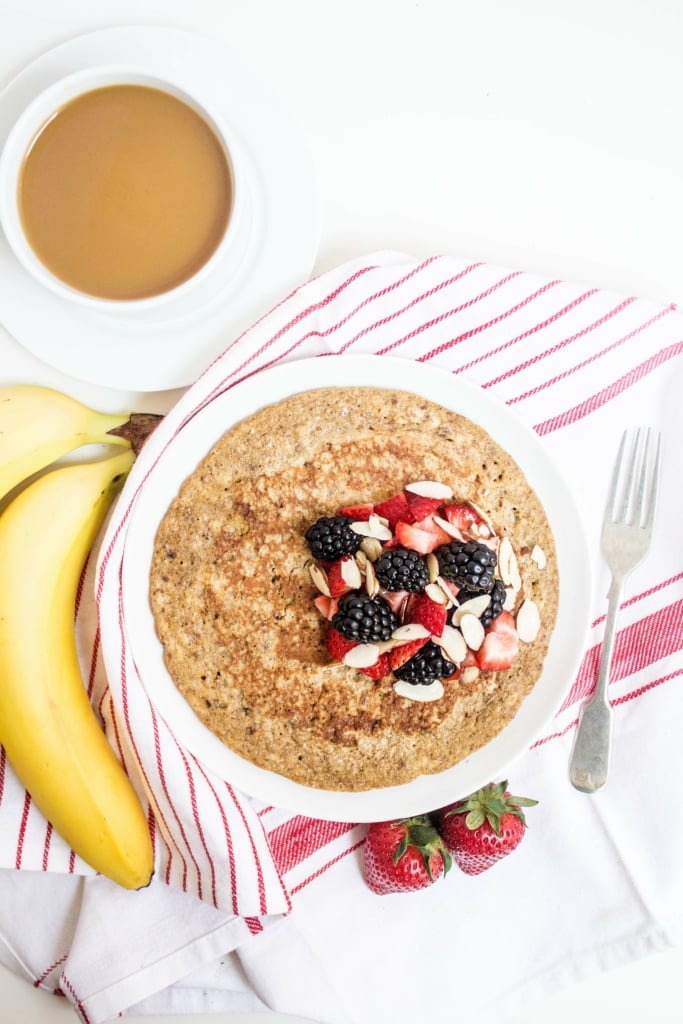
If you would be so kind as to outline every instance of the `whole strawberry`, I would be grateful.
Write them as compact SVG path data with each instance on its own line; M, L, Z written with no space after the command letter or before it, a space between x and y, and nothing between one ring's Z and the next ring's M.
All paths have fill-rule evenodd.
M438 818L439 830L457 865L467 874L476 875L486 870L513 851L522 840L526 827L526 822L522 807L536 806L537 800L509 795L506 781L499 783L490 783L465 799L440 810Z
M375 893L382 894L412 892L429 886L451 868L451 858L443 841L427 815L370 824L364 850L365 873L367 884Z

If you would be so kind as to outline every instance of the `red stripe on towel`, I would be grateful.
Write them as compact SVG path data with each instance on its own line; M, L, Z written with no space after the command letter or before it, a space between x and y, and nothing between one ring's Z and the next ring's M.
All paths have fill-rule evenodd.
M539 435L543 436L576 422L600 408L635 384L662 365L683 352L683 341L680 341L658 352L653 356L636 367L608 386L577 405L562 413L538 424L534 428Z

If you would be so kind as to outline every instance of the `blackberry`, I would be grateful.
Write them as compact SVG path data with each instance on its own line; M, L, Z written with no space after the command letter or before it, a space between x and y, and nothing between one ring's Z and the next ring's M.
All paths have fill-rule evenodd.
M496 618L502 613L506 597L506 592L505 587L501 580L495 579L494 583L491 591L461 591L459 595L459 601L460 605L464 604L474 598L484 594L490 594L491 599L489 604L480 617L480 621L485 628Z
M497 562L497 556L489 547L476 541L460 542L454 540L448 544L438 547L435 552L439 565L440 574L446 579L455 583L462 589L487 593L492 590L494 583L494 572Z
M374 566L377 580L384 589L394 592L403 590L414 593L422 592L429 581L429 573L425 559L418 552L401 546L397 546L382 553Z
M456 672L457 666L447 659L443 651L435 642L430 640L417 651L415 655L395 670L394 674L397 678L405 681L413 685L422 684L430 684L438 678L446 678Z
M388 640L399 623L396 615L386 601L379 595L373 598L359 591L352 591L341 598L338 609L331 621L331 626L348 639L364 643Z
M307 529L304 535L313 557L322 561L333 562L345 555L355 553L359 548L362 542L362 536L354 532L350 527L352 520L344 516L321 517Z

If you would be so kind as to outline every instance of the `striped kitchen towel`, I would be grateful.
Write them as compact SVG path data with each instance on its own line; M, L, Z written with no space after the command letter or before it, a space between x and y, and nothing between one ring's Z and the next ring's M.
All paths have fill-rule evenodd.
M537 765L539 757L555 766L549 787L566 797L566 746L575 727L580 700L592 689L604 621L607 576L599 556L599 526L607 487L607 476L624 426L645 421L664 432L665 468L652 553L635 575L625 603L614 657L612 692L617 707L671 699L672 714L683 668L683 556L675 509L681 466L676 440L683 432L683 319L676 308L518 271L443 256L418 261L394 253L380 253L338 267L305 284L234 341L182 397L144 447L105 531L97 562L91 565L77 616L84 667L94 700L110 739L148 808L155 841L157 880L152 899L174 899L183 892L210 914L218 913L224 950L240 947L249 935L256 948L275 917L303 904L350 864L360 878L356 859L363 842L363 828L308 819L260 804L217 778L178 742L145 694L126 640L126 625L121 607L121 570L127 530L140 488L153 483L155 468L197 412L251 375L281 361L343 353L385 354L438 367L453 375L462 375L498 397L538 434L575 494L598 572L595 592L586 593L592 616L588 651L556 719L527 756ZM34 808L2 755L0 762L0 866L47 873L90 874ZM192 969L216 945L201 946L208 931L214 934L218 918L187 915L196 959L182 959L143 985L123 987L116 996L122 1008ZM79 998L86 1005L88 978L83 961L70 961L71 985L80 976ZM55 962L71 958L63 932L62 947L49 951ZM285 1000L274 1007L284 1012L304 1012ZM170 963L160 946L149 958ZM35 971L46 969L47 951Z

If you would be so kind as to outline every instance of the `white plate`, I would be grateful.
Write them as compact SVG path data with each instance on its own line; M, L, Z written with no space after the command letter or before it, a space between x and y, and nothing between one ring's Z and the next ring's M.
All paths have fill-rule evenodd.
M151 700L180 740L209 768L247 793L269 803L316 817L359 823L434 810L500 776L507 764L529 747L556 713L579 667L588 628L588 550L571 494L535 433L479 388L436 368L404 360L373 356L327 356L291 362L256 374L214 400L183 428L155 467L136 504L128 527L123 565L122 594L126 633L144 686ZM478 752L449 770L399 786L359 793L332 792L305 787L258 767L236 755L205 728L176 689L166 669L148 600L150 570L156 529L182 483L227 428L263 406L305 390L327 386L356 386L364 383L411 391L458 412L481 426L516 459L544 506L555 536L561 584L557 623L541 678L506 729Z
M0 149L17 116L34 97L60 77L97 64L122 64L143 68L162 79L167 76L206 107L217 112L237 144L248 173L251 228L237 259L218 265L185 296L175 298L158 311L134 316L93 311L54 295L38 284L19 264L0 231L0 320L21 345L45 362L73 377L104 386L136 391L154 391L186 386L246 327L311 275L319 239L319 212L311 159L300 128L234 55L216 40L171 29L151 27L122 27L78 36L44 53L22 70L0 94Z

